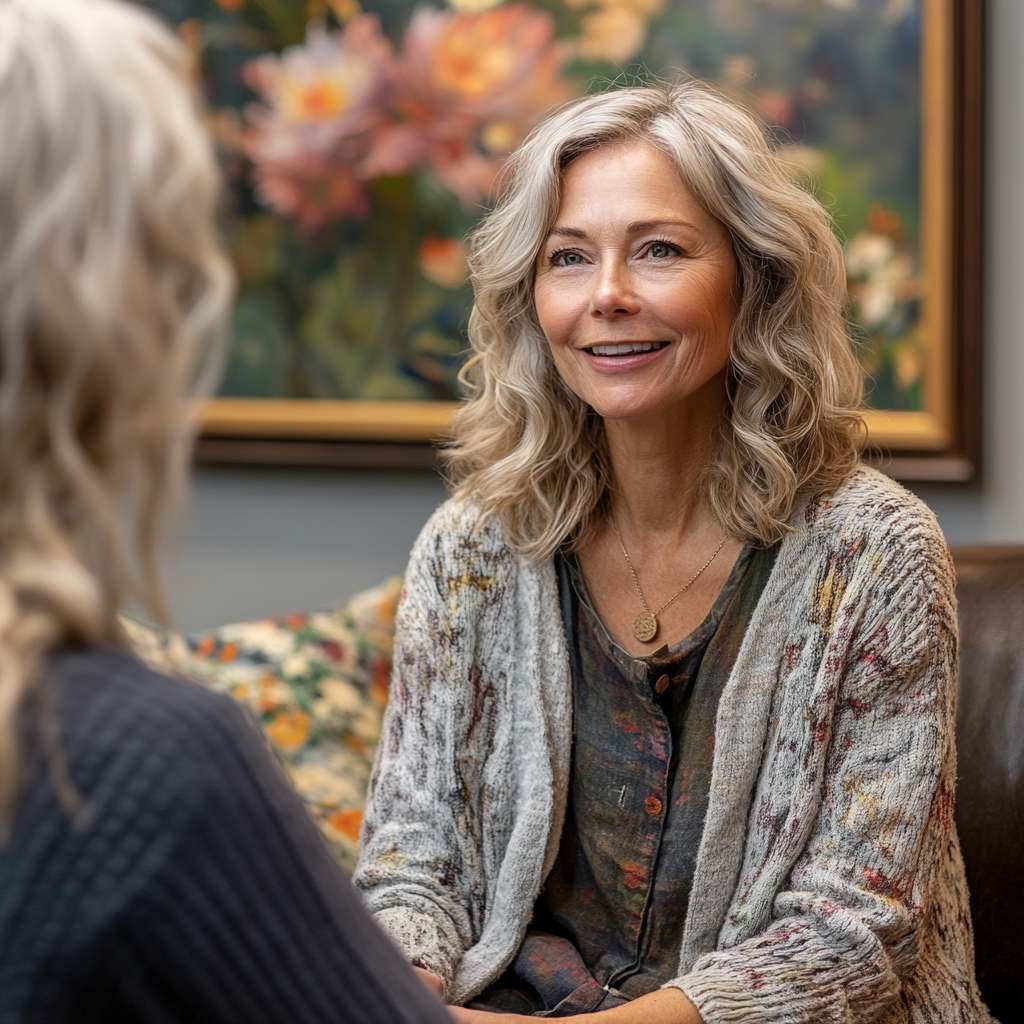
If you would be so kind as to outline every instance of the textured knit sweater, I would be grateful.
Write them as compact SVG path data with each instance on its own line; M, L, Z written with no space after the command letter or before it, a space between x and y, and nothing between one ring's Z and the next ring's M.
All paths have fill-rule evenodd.
M952 818L955 765L953 734L957 636L953 570L934 516L918 500L881 474L861 467L833 496L803 501L795 514L719 702L710 797L674 984L687 994L708 1024L723 1022L980 1024L991 1019L977 991L965 877ZM441 975L452 1002L465 1002L497 977L519 948L538 893L557 853L566 804L572 743L570 678L553 565L514 554L493 517L483 520L471 503L448 502L430 519L413 550L398 618L391 696L371 784L357 883L378 920L413 961Z
M273 761L258 731L232 699L152 673L133 657L113 650L82 651L54 656L44 682L46 699L25 710L26 784L8 843L0 847L0 1023L5 1024L158 1024L356 1024L405 1022L452 1024L444 1008L432 998L369 918L312 821ZM61 748L85 809L73 819L57 801L36 737L39 712L60 724Z

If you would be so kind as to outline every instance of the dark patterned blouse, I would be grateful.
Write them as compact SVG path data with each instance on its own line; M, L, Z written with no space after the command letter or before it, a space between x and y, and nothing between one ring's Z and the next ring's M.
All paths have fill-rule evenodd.
M679 643L638 659L617 646L593 609L574 556L559 555L556 561L574 694L574 744L568 809L558 857L535 907L532 925L509 971L471 1005L481 1009L558 1017L603 1010L654 990L677 975L680 946L709 793L718 700L778 551L747 546L741 553L727 581L704 621Z

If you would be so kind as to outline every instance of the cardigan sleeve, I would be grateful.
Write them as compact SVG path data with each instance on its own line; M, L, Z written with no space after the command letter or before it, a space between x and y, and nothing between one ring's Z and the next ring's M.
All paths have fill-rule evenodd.
M940 950L970 962L970 950L949 950L964 928L948 927L948 938L929 943L966 903L961 875L947 867L958 856L952 820L955 762L953 734L957 639L952 567L935 523L922 530L898 530L881 546L858 539L824 556L809 594L810 645L820 666L811 699L803 708L789 708L789 730L774 729L771 742L784 753L766 752L748 826L748 846L770 851L763 856L790 856L788 879L767 901L761 930L699 957L691 972L670 982L686 993L708 1024L737 1021L820 1024L872 1020L896 998L931 999L908 978L920 975L922 950L937 960L927 969L943 972ZM950 1007L931 1007L935 1019L971 1019L969 994L964 993L965 1016L948 1017ZM757 871L746 864L737 894ZM780 777L785 764L802 782Z
M413 549L397 616L390 696L369 787L355 883L377 921L413 964L429 969L442 979L447 994L463 954L479 937L487 899L479 809L485 800L482 762L490 745L479 740L494 723L497 686L481 676L480 664L490 662L484 613L499 596L511 562L473 539L474 530L461 519L471 513L450 501L431 518Z

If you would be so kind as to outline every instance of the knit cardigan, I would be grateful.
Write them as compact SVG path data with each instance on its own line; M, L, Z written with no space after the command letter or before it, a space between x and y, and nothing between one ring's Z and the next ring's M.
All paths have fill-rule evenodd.
M930 510L887 477L861 466L835 494L800 503L720 699L710 797L674 985L690 998L706 1022L983 1024L992 1020L977 991L966 883L953 820L955 757L953 731L957 644L954 575L945 542ZM570 673L552 560L532 561L511 550L495 517L482 518L471 502L448 501L432 516L413 549L398 617L390 700L372 777L355 882L378 922L412 961L442 977L449 1001L462 1004L495 980L515 955L559 846L568 792L572 739Z

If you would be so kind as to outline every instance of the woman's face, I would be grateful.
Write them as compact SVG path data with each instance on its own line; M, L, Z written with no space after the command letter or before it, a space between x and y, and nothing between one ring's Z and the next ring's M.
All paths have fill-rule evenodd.
M605 145L574 160L564 171L561 206L555 224L539 254L535 280L535 305L558 372L573 391L606 419L626 419L664 412L709 386L721 388L728 360L730 332L738 304L737 268L727 229L696 202L669 158L645 142Z

